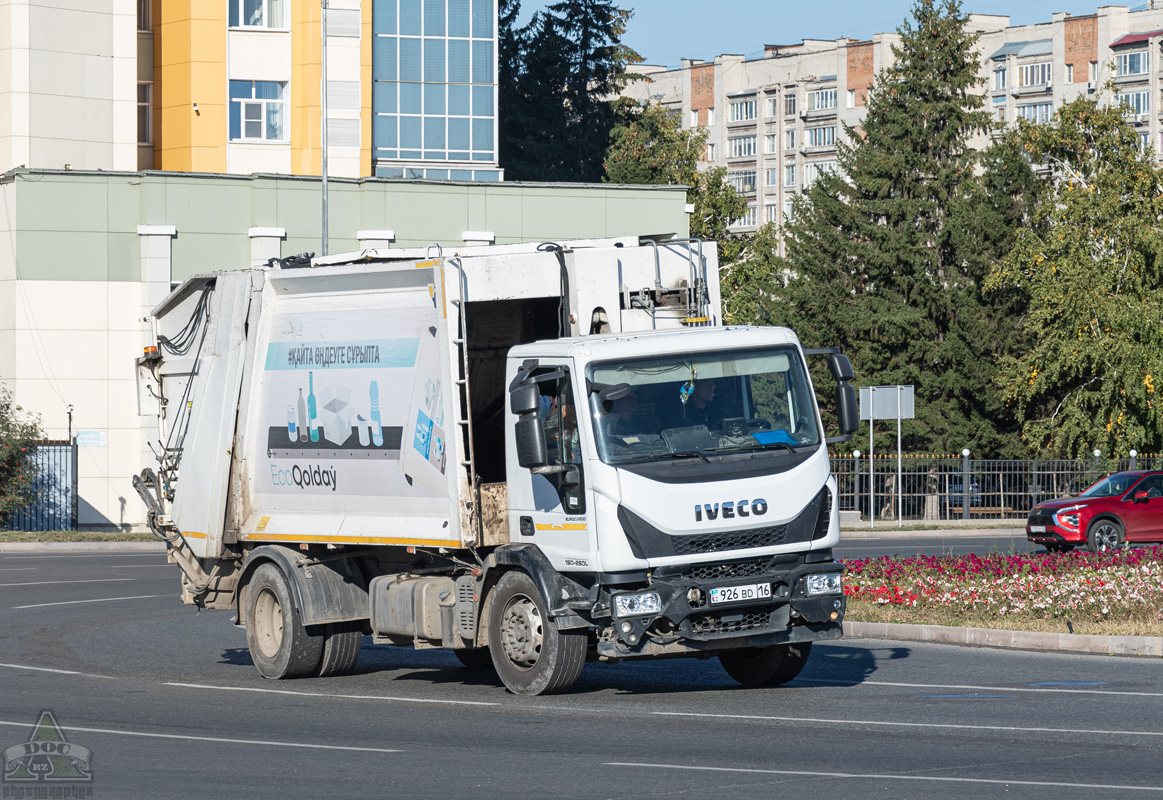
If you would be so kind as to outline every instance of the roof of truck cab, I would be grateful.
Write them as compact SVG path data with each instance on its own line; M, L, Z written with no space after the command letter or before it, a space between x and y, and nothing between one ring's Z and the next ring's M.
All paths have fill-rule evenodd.
M602 334L543 341L514 347L510 352L511 357L541 357L582 358L597 360L606 358L649 355L665 352L693 352L799 343L797 336L790 329L779 327L741 326L713 326L704 328L685 328Z

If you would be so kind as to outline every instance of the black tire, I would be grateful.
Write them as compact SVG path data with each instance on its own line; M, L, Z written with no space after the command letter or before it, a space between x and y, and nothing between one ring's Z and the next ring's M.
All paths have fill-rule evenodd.
M493 670L493 664L491 654L488 648L476 648L472 649L458 649L453 651L456 657L465 668L472 670Z
M358 660L363 640L362 624L354 622L342 622L323 625L324 641L320 661L314 675L324 677L342 675L352 671Z
M781 685L794 679L802 670L811 652L812 642L795 643L754 648L744 648L725 652L719 655L720 663L729 676L744 686L753 687L765 685Z
M248 647L255 666L264 678L275 679L304 677L313 674L320 663L325 639L321 626L310 632L303 626L286 578L274 563L264 563L257 568L248 586L246 604L246 627Z
M1120 549L1125 545L1125 535L1122 525L1114 520L1105 518L1094 521L1089 527L1087 534L1087 547L1093 553L1105 552Z
M498 676L512 693L522 695L539 695L563 692L580 677L585 661L588 642L586 629L559 631L548 615L546 602L533 580L525 572L511 571L501 577L491 595L488 627L491 659Z

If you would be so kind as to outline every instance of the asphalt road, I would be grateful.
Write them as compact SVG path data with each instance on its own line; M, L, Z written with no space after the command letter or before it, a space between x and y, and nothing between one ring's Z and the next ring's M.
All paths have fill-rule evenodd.
M93 797L393 797L761 798L807 796L835 798L962 797L1085 798L1163 794L1163 670L1157 660L959 648L932 644L852 640L817 646L802 676L786 687L750 690L735 686L713 659L587 666L573 694L532 699L510 696L491 676L464 670L450 653L373 646L366 640L355 675L278 683L262 680L249 661L243 633L225 612L196 613L178 602L176 570L156 554L48 555L0 555L0 750L25 742L42 709L51 709L70 742L92 750Z

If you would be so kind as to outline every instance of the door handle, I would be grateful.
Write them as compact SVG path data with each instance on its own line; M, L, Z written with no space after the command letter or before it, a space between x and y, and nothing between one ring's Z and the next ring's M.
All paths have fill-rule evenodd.
M532 517L526 516L519 517L519 531L522 536L533 536L535 532L535 526Z

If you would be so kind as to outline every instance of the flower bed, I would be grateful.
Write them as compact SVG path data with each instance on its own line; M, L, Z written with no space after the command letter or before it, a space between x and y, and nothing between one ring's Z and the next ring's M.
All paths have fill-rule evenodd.
M860 559L845 561L845 593L848 599L847 619L854 621L892 621L1034 630L1067 630L1067 620L1076 632L1163 635L1163 545L1098 554L1081 551L1057 554L991 555Z

